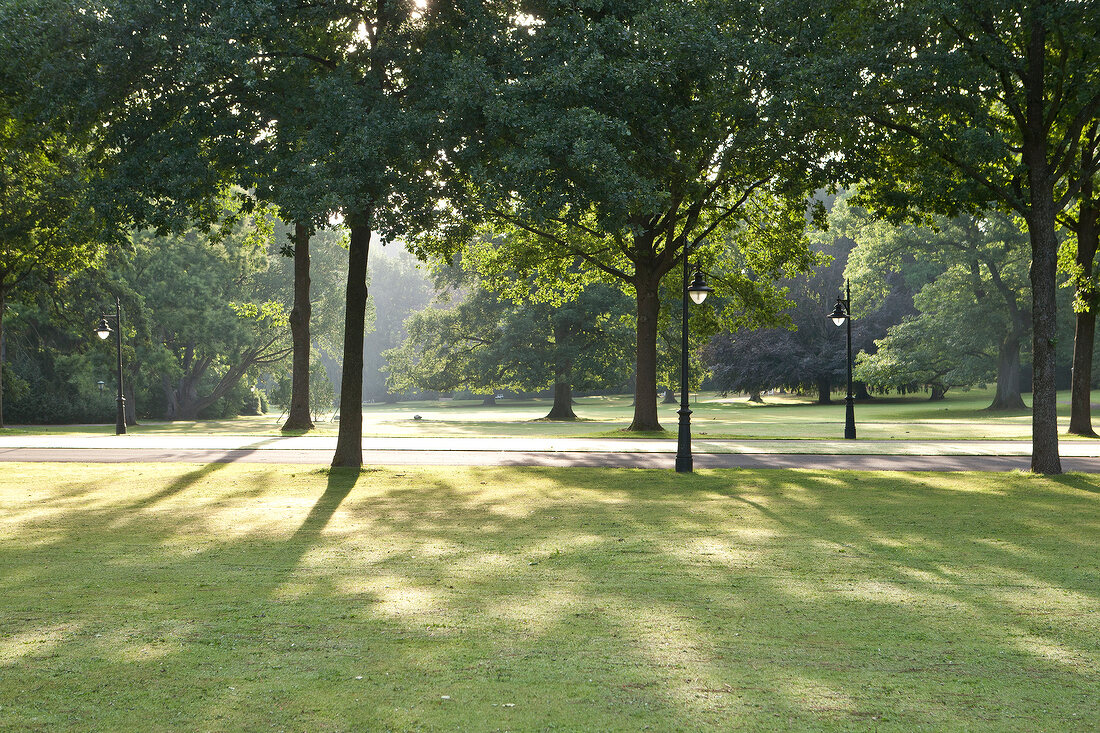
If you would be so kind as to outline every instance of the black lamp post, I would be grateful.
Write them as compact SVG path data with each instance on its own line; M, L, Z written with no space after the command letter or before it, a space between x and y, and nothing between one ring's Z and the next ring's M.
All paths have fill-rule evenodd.
M847 387L845 429L844 434L845 439L856 439L856 432L854 414L854 400L852 388L852 347L850 282L846 281L846 297L842 298L838 296L836 305L829 317L837 327L847 324Z
M689 286L688 274L690 267L685 258L684 267L684 282L682 328L681 403L678 413L679 417L678 446L675 464L675 472L693 472L693 462L691 447L690 418L692 412L689 407L689 375L688 336L689 300L700 305L713 290L706 282L702 273L697 269Z
M107 319L113 318L115 322L117 357L117 400L116 435L126 434L125 401L123 390L122 363L121 318L121 308L120 299L116 297L116 313L104 315L95 328L95 332L101 339L106 340L112 331Z

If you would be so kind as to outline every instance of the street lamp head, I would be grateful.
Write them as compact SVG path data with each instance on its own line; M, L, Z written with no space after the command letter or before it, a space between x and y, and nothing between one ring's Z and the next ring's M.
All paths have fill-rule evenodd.
M95 327L95 332L100 339L107 339L112 332L112 330L107 322L106 318L101 318L100 323Z
M104 391L105 383L103 380L99 380L98 382L97 380L97 385L100 392Z
M846 308L843 299L838 296L837 302L832 312L828 316L833 322L838 327L843 325L849 316Z
M697 270L694 274L693 280L687 290L690 297L695 304L700 304L704 302L709 293L713 292L713 288L706 283L702 272Z

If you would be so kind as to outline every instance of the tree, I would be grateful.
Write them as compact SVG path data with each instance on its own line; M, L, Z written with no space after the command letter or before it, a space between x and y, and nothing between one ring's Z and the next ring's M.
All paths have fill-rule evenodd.
M880 353L863 358L859 377L879 386L930 385L939 397L951 386L966 386L995 378L997 389L990 410L1025 410L1021 392L1021 352L1028 339L1031 319L1027 268L1030 254L1027 238L1013 218L997 211L960 215L952 219L932 218L927 226L907 225L895 226L875 220L845 197L834 207L836 229L858 240L847 268L858 289L872 303L884 293L890 277L902 277L910 290L920 291L916 298L920 316L910 316L877 345Z
M847 353L840 331L826 318L844 289L845 279L859 253L855 240L863 238L868 221L854 213L846 194L832 200L825 229L811 229L812 248L822 262L808 274L780 281L788 302L780 325L748 329L729 329L715 338L706 349L706 361L712 373L711 383L721 390L746 392L753 395L768 389L780 387L798 390L817 390L819 403L830 403L833 386L843 382L847 375ZM855 353L873 348L873 340L884 335L887 328L912 310L910 289L898 279L885 275L872 285L868 283L853 296L853 348ZM855 391L866 393L865 387L857 382Z
M855 18L840 11L833 20L841 50L835 61L847 74L836 74L835 99L843 114L874 126L878 134L859 155L868 161L874 182L866 191L879 210L896 213L914 205L948 215L992 203L1018 214L1026 221L1031 247L1033 386L1033 472L1060 474L1055 384L1057 216L1067 208L1100 167L1100 159L1083 169L1077 165L1082 133L1100 111L1100 34L1096 3L1043 0L951 2L924 0L912 3L873 2L860 5Z
M507 266L552 282L578 270L581 281L598 277L628 289L636 298L636 401L631 430L659 430L656 400L660 283L688 257L701 258L713 273L735 309L751 301L752 283L739 275L746 261L764 281L808 267L811 258L803 240L805 197L823 173L825 138L798 105L794 55L804 69L809 62L792 46L794 18L728 3L654 2L633 3L557 3L525 10L509 36L512 46L470 67L467 88L487 90L479 107L470 103L480 135L465 138L450 160L467 178L467 189L453 196L508 237ZM732 249L737 234L751 240L739 252Z
M164 238L149 232L134 233L130 252L120 252L108 259L113 270L100 276L124 284L137 345L142 347L132 360L141 370L147 382L160 388L164 418L193 420L232 391L251 370L283 361L290 352L286 334L287 310L274 293L257 287L269 265L269 234L251 219L214 239L197 229Z
M1091 417L1091 400L1093 359L1096 325L1096 309L1100 304L1094 264L1098 248L1098 217L1100 213L1100 192L1095 175L1083 179L1075 207L1063 212L1060 222L1076 236L1071 256L1064 246L1060 256L1059 269L1070 272L1070 283L1074 288L1075 329L1073 363L1071 381L1071 414L1068 433L1095 437ZM1094 120L1083 132L1078 157L1080 171L1086 172L1095 168L1094 162L1100 157L1100 122Z
M26 285L33 274L51 274L54 280L61 280L94 263L101 252L105 231L87 201L88 172L83 151L63 134L17 116L0 97L0 354L4 340L4 317L8 300L14 291ZM0 359L0 427L4 426L3 407L3 359Z
M387 388L386 362L383 353L400 345L407 336L405 322L414 313L428 306L434 294L432 283L425 271L418 266L415 259L405 250L397 250L372 257L370 271L370 305L373 316L373 326L365 336L364 357L365 368L364 381L364 396L374 400L396 400L398 396Z
M621 291L596 283L562 303L529 297L518 303L491 291L472 271L442 279L445 289L442 305L415 313L406 324L408 336L399 348L385 352L393 390L415 388L443 392L464 388L481 393L507 388L529 391L553 390L554 401L547 420L575 420L571 397L575 388L592 389L620 382L629 367L630 325Z

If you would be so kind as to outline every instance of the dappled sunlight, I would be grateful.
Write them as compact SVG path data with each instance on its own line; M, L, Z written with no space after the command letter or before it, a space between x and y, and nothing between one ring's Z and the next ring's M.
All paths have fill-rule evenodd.
M870 603L893 605L925 604L933 597L926 588L914 587L910 585L878 579L879 580L850 580L839 587L831 589L843 596Z
M1088 652L1065 645L1050 638L1032 634L1024 633L1013 637L1012 641L1019 650L1027 654L1062 667L1069 672L1086 674L1090 676L1095 676L1095 672L1100 666L1100 655L1094 651Z
M395 575L382 575L368 578L343 578L336 583L339 592L352 596L369 598L372 610L384 616L412 624L421 624L429 621L441 619L445 612L441 589L427 587L409 578Z
M357 698L403 712L379 727L449 729L454 709L476 709L487 728L545 729L565 711L584 711L599 729L741 728L762 722L789 729L862 728L878 717L896 729L1075 729L1073 713L1100 715L1093 691L1100 682L1100 651L1093 628L1100 613L1100 572L1091 528L1100 520L1100 478L1074 478L1075 485L1017 475L852 473L816 471L699 471L695 475L601 469L395 468L356 472L235 464L208 470L187 466L82 468L79 482L59 482L38 502L21 497L0 536L0 656L8 689L0 692L0 713L38 702L26 691L57 684L72 697L51 703L62 717L109 686L120 711L144 695L184 716L191 728L233 729L242 720L270 719L287 728L341 727L302 712L322 698L354 718ZM31 480L49 469L18 467Z
M717 669L723 666L718 654L707 641L707 636L683 610L654 601L638 606L626 599L603 598L600 603L614 619L620 634L631 645L634 655L640 659L643 666L643 677L662 680L655 694L684 708L683 714L692 716L712 710L729 702L723 694L715 698L710 692L722 693L721 687L731 682Z
M811 712L823 714L827 719L838 715L857 715L862 712L866 712L861 704L856 701L853 696L843 691L826 685L821 681L805 675L789 675L778 687L777 692L790 701L797 701L797 705Z
M663 549L666 554L677 559L686 566L697 565L709 566L716 565L728 568L742 568L750 567L760 561L764 554L762 550L743 545L737 546L716 537L701 537L689 539L683 542L669 542L664 544Z
M184 648L187 640L194 632L193 626L187 622L181 621L170 625L154 624L144 628L132 627L105 629L96 635L96 645L105 658L114 659L124 663L154 663L159 660L181 652Z
M56 654L56 649L82 631L83 624L72 622L64 622L42 625L16 632L4 632L0 639L0 664L8 666L18 663L28 657L48 657Z
M539 588L532 593L519 592L515 595L502 598L484 609L485 613L492 617L504 620L523 633L537 635L544 635L562 623L578 609L588 608L589 597L577 595L570 589L583 586L582 578L557 578L553 587Z

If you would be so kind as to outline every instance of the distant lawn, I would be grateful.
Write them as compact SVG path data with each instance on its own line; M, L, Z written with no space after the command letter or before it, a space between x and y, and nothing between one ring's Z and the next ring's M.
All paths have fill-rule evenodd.
M1100 712L1100 476L1067 475L1051 479L1019 474L894 474L732 470L680 475L667 471L496 468L386 469L361 474L251 465L76 465L5 464L0 480L0 728L4 730L788 730L889 730L1094 731Z
M551 408L550 399L502 400L496 407L484 407L479 400L449 400L372 404L364 407L364 436L490 437L494 436L543 437L676 437L678 405L660 405L660 419L665 432L640 436L623 432L634 414L630 396L580 397L574 408L581 421L561 423L542 420ZM994 439L1029 440L1031 433L1031 411L1002 413L985 411L993 396L993 389L951 392L944 401L930 402L926 396L876 398L856 404L857 430L861 439ZM818 405L810 398L785 395L766 397L766 405L749 404L744 397L723 397L712 392L693 396L693 434L705 438L838 439L843 437L844 407L842 396L831 405ZM229 420L178 421L170 423L150 421L131 429L136 433L205 433L277 435L282 421L277 413ZM113 414L109 425L36 427L14 431L113 434ZM1069 392L1058 393L1061 430L1069 425ZM339 423L323 420L312 434L336 435Z

